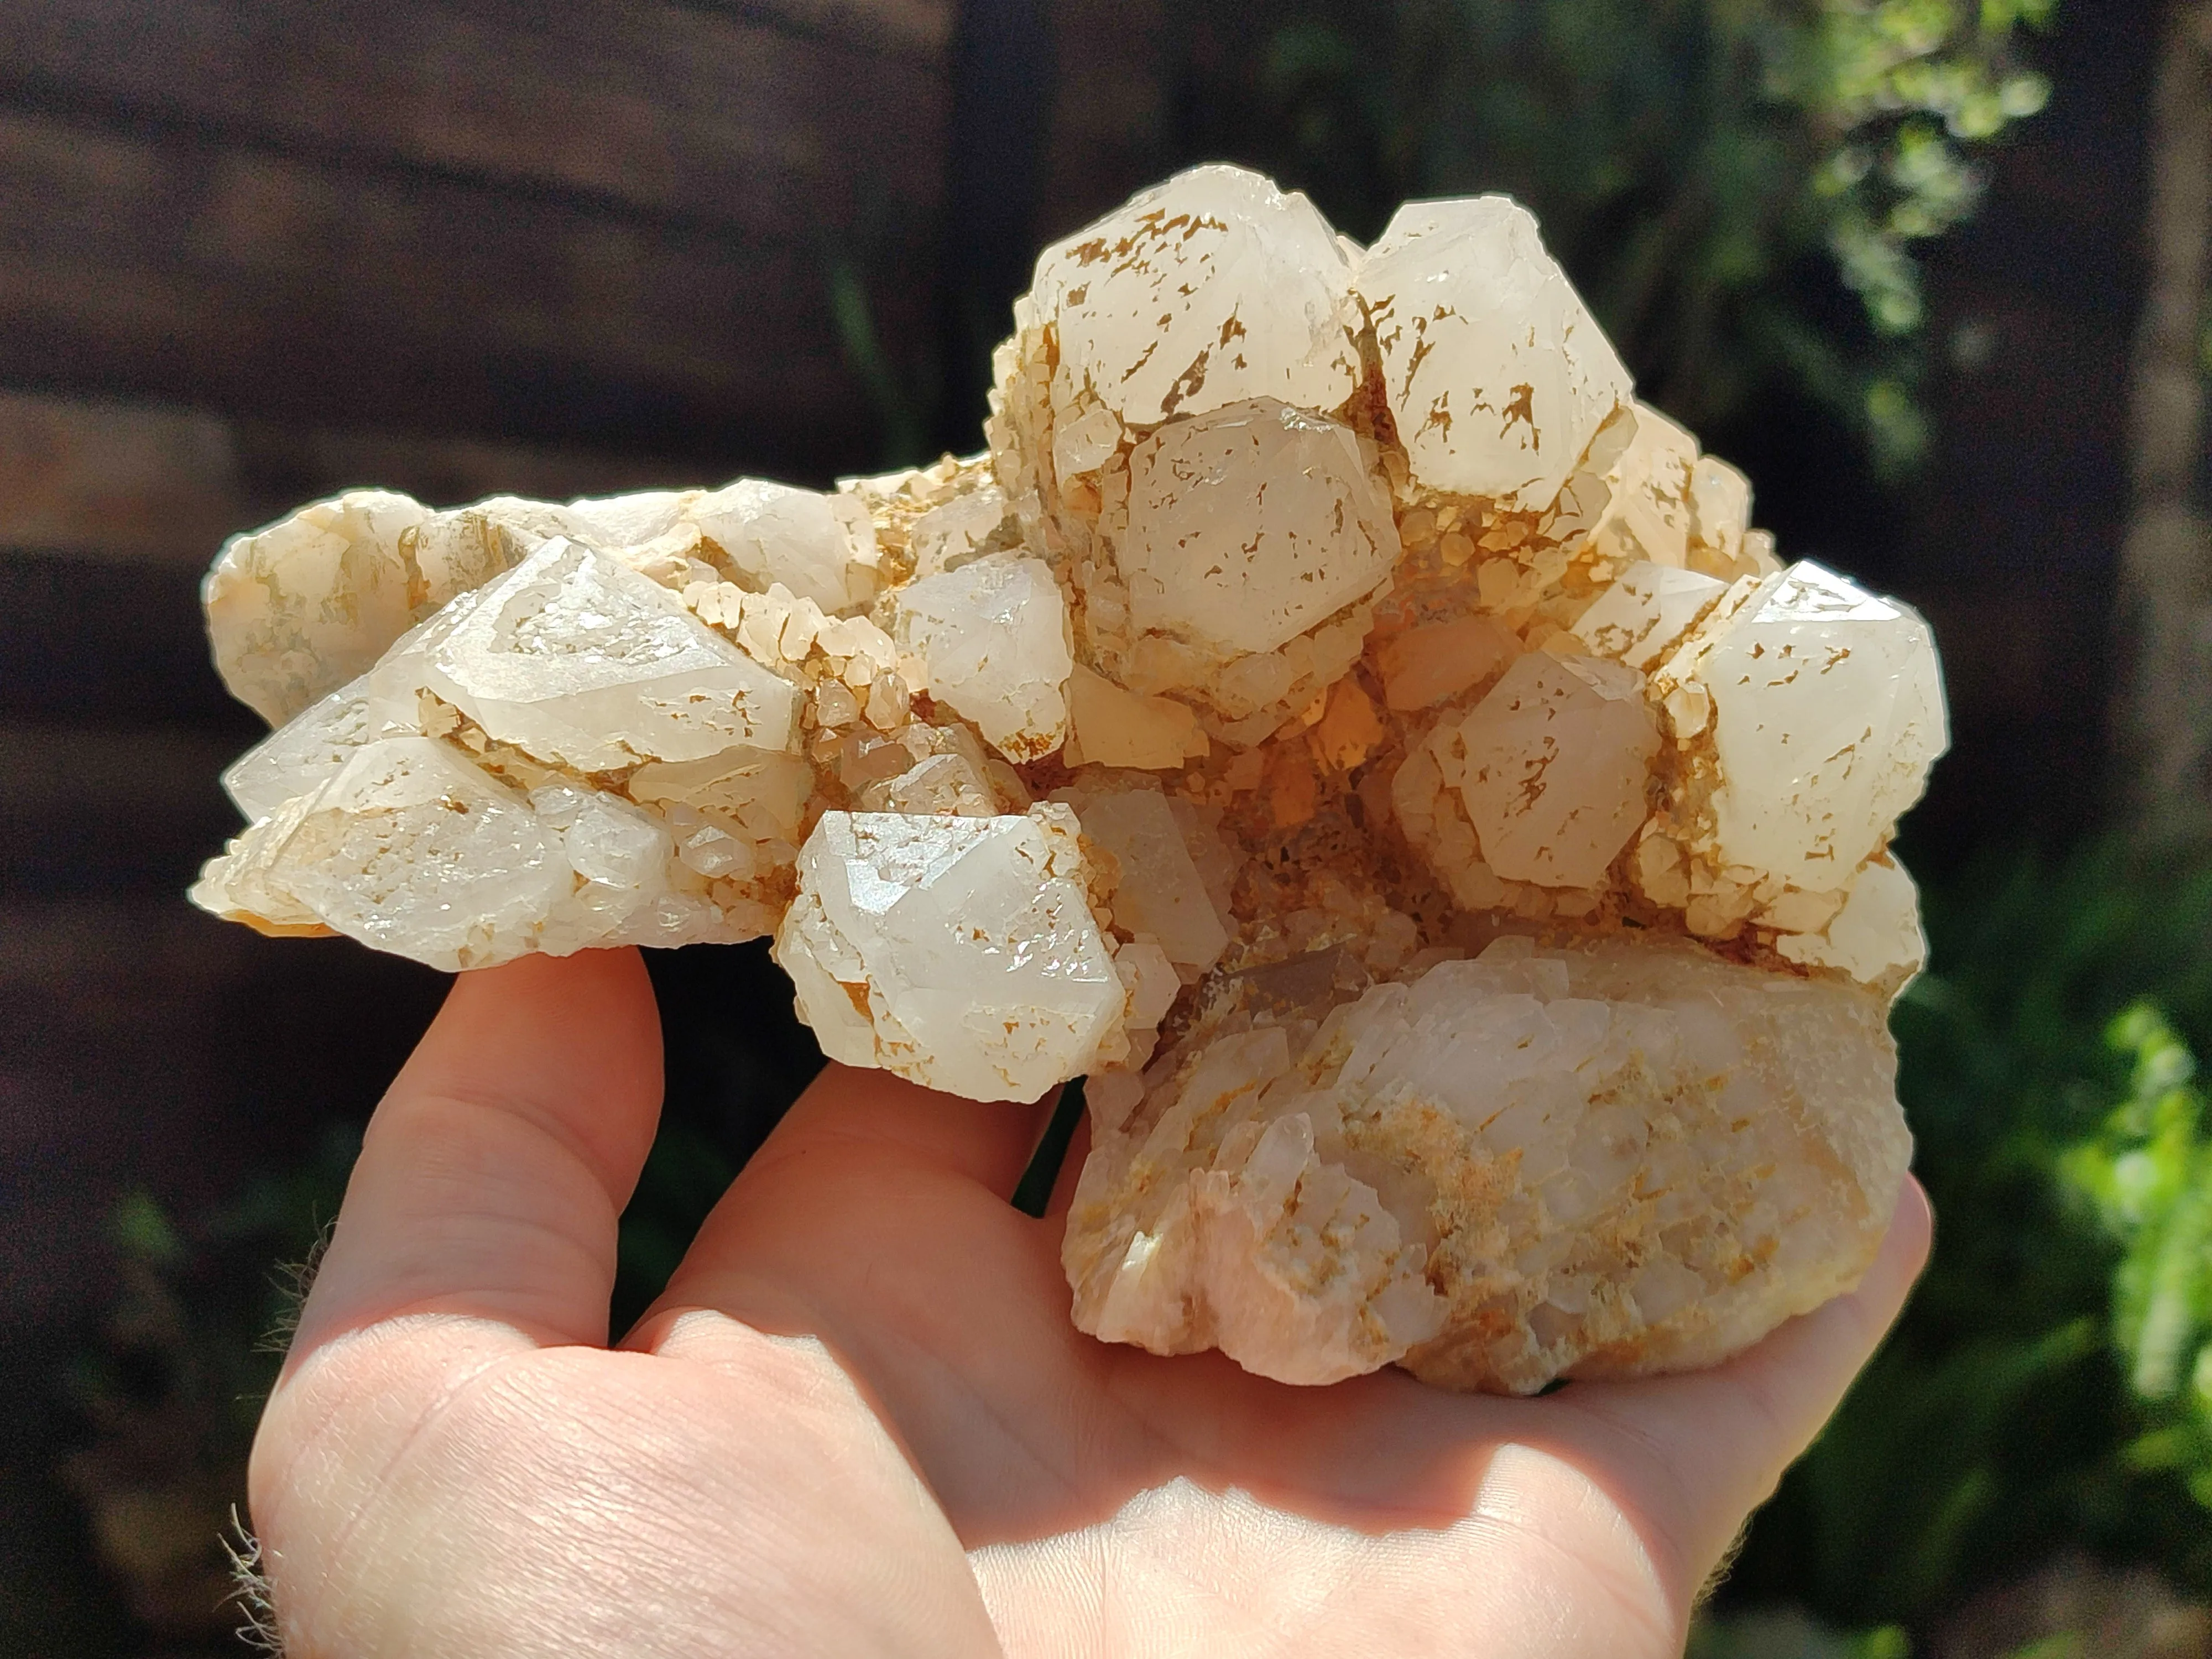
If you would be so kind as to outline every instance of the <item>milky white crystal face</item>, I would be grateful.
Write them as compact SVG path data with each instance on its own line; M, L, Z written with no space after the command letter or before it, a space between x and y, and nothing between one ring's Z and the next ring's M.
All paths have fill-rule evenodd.
M1115 423L1139 428L1262 396L1321 411L1338 408L1358 384L1357 311L1349 302L1346 258L1330 228L1303 195L1282 193L1263 177L1233 167L1207 166L1180 174L1048 250L1039 260L1032 296L1040 320L1056 328L1059 365L1051 392L1056 421L1069 428L1085 419L1104 431L1065 471L1094 468L1118 440Z
M1910 1141L1890 1100L1893 1060L1879 995L1839 984L1783 980L1670 941L1546 949L1508 938L1475 960L1443 963L1413 983L1378 987L1336 1010L1310 1038L1304 1024L1192 1038L1130 1117L1099 1135L1079 1182L1064 1249L1080 1328L1167 1353L1219 1346L1249 1368L1291 1382L1326 1382L1396 1361L1447 1385L1529 1391L1557 1375L1608 1376L1709 1364L1855 1280L1877 1247L1905 1166Z
M411 499L388 492L362 489L310 506L259 532L231 538L203 583L203 597L215 659L230 691L276 726L365 671L417 615L410 589L414 573L400 544L430 515Z
M475 720L490 737L582 772L617 769L645 760L696 760L737 746L780 750L797 735L798 694L794 688L698 621L673 594L605 556L569 541L547 543L522 563L482 590L461 622L427 652L421 672L424 686Z
M323 922L340 933L447 969L520 954L536 927L576 885L558 834L543 825L525 796L489 777L433 739L410 736L378 741L356 750L318 793L284 845L270 860L272 877Z
M1369 312L1382 362L1383 389L1415 480L1431 489L1491 497L1507 508L1540 510L1551 505L1601 426L1630 396L1631 378L1541 241L1533 216L1508 198L1491 197L1406 204L1358 265L1354 283Z
M1400 548L1388 501L1361 453L1358 434L1338 422L1263 399L1164 428L1137 447L1131 458L1127 532L1117 550L1134 624L1228 653L1273 651L1373 587L1391 569Z
M1641 561L1679 568L1686 565L1697 525L1692 479L1698 459L1695 437L1656 410L1638 403L1628 411L1633 434L1607 477L1607 503L1593 535L1596 544L1607 555L1625 562Z
M1698 671L1712 702L1715 744L1723 783L1714 801L1721 847L1729 860L1815 890L1836 887L1874 852L1899 816L1919 797L1929 767L1948 742L1935 644L1925 623L1905 605L1874 596L1817 565L1806 562L1768 580L1752 603L1738 611Z
M1066 682L1074 663L1066 601L1048 565L1037 559L993 554L911 583L898 592L899 641L925 661L932 695L968 720L1002 754L1015 761L1035 760L1060 747L1067 726Z
M1595 886L1644 818L1650 762L1658 746L1657 726L1642 698L1642 677L1618 665L1591 659L1534 653L1520 658L1459 726L1463 762L1446 781L1460 788L1489 867L1510 879L1574 888Z
M372 714L368 677L364 675L327 696L275 731L224 771L222 781L226 792L250 822L268 817L294 796L309 793L337 771L356 749L376 734L380 723Z
M1025 817L918 818L892 814L825 812L799 857L799 892L776 939L775 957L793 978L800 1011L832 1059L883 1068L978 1100L1031 1100L1087 1066L1122 1014L1126 994L1084 895L1072 812L1048 806Z
M1860 982L1877 986L1893 994L1924 964L1927 946L1919 917L1917 890L1909 874L1890 857L1868 863L1853 878L1843 905L1820 932L1783 936L1777 949L1786 959L1810 965L1838 969Z
M760 480L742 480L701 497L689 513L702 535L712 540L736 569L762 590L776 582L833 615L865 602L872 592L876 551L872 527L857 502Z
M1576 622L1575 635L1593 653L1619 660L1632 669L1648 672L1662 659L1724 592L1724 583L1699 573L1650 562L1631 563Z

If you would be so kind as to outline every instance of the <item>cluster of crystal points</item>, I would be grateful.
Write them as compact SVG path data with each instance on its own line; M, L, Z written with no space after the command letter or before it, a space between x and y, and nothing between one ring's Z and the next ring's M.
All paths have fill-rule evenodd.
M233 690L280 727L225 775L250 825L193 890L204 907L272 933L332 931L450 969L596 945L744 940L768 933L827 1053L980 1099L1027 1099L1087 1073L1093 1130L1063 1249L1081 1328L1166 1353L1217 1346L1261 1374L1317 1383L1396 1362L1447 1386L1504 1390L1711 1363L1853 1282L1872 1255L1908 1157L1883 1015L1922 955L1914 889L1886 844L1947 739L1936 652L1918 617L1814 564L1778 565L1741 476L1648 406L1520 208L1500 197L1409 204L1366 251L1254 173L1215 166L1182 174L1046 252L996 362L988 453L817 493L758 482L556 505L501 497L446 512L371 490L317 504L225 548L205 587L216 659Z

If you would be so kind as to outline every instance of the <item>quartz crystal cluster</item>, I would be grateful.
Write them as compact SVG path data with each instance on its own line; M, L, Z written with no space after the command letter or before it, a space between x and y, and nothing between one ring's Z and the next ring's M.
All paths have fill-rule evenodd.
M1261 176L1218 166L1183 173L1045 252L998 356L986 453L814 492L761 482L558 504L498 498L447 511L370 489L313 505L224 548L204 590L216 659L230 687L278 728L225 775L248 826L193 889L203 907L270 933L337 933L449 969L598 945L772 939L826 1052L978 1099L1029 1099L1087 1075L1092 1139L1066 1220L1063 1255L1082 1328L1165 1353L1216 1347L1267 1376L1319 1383L1394 1363L1450 1387L1499 1390L1711 1364L1852 1283L1872 1257L1908 1158L1884 1014L1923 952L1913 886L1887 844L1947 739L1936 653L1917 616L1814 563L1780 564L1742 476L1648 405L1520 207L1500 197L1410 204L1364 250Z

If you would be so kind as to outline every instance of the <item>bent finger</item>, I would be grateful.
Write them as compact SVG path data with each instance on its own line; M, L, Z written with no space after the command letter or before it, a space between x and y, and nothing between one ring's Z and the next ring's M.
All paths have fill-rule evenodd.
M617 1223L652 1142L661 1097L661 1054L653 995L637 950L623 948L555 958L536 956L459 976L437 1018L372 1116L335 1230L301 1316L288 1369L334 1336L407 1313L453 1312L508 1323L536 1341L604 1343L615 1264Z
M653 1347L672 1312L690 1307L732 1308L740 1281L753 1286L791 1251L812 1261L824 1208L845 1216L854 1270L872 1273L873 1253L857 1245L858 1237L917 1204L942 1217L957 1214L987 1225L1020 1219L1008 1200L1050 1114L1054 1095L1036 1103L981 1103L933 1091L884 1073L830 1062L803 1094L706 1219L660 1297L623 1346Z

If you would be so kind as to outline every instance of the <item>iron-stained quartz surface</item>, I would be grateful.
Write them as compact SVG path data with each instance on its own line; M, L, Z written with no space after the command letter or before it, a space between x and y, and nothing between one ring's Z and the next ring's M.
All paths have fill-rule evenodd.
M199 904L272 933L337 932L450 970L595 946L773 939L805 1016L832 1056L980 1099L1026 1099L1087 1074L1093 1134L1064 1240L1079 1325L1164 1353L1217 1346L1262 1375L1316 1384L1395 1363L1446 1387L1528 1392L1558 1376L1620 1376L1712 1364L1856 1280L1883 1231L1908 1158L1884 1015L1923 955L1914 887L1887 846L1948 738L1935 645L1918 616L1814 564L1781 565L1742 477L1649 406L1519 206L1500 197L1408 204L1364 251L1260 176L1218 166L1182 173L1046 252L999 353L985 453L816 492L763 482L557 504L498 498L447 511L373 489L315 504L225 547L205 585L215 654L230 687L278 728L225 775L249 825L192 890Z

